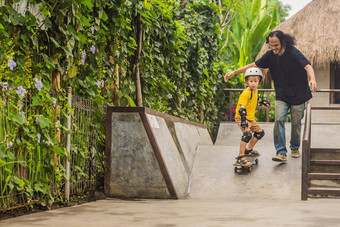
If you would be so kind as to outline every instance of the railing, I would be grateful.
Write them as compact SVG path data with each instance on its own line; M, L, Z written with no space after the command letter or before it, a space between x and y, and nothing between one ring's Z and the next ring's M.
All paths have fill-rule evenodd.
M301 189L301 200L307 200L308 196L308 176L310 165L310 161L309 163L310 158L311 138L311 107L310 103L308 103L306 109L306 113L304 129L303 133L302 150L302 168Z
M228 107L229 112L228 113L229 117L229 121L231 121L232 118L233 120L233 112L232 114L233 106L233 92L241 92L245 89L225 89L223 90L229 93L229 109ZM267 107L262 106L258 106L255 108L259 110L263 109L266 110L266 122L270 122L269 115L270 110L275 110L275 106ZM314 110L340 110L340 107L335 107L337 106L331 107L320 107L312 106L314 107L310 107ZM330 93L335 93L340 92L340 89L319 89L315 92L320 93L318 92L323 93L325 92ZM267 100L265 101L269 101L268 98L270 97L270 93L275 92L275 90L273 89L258 89L259 94L261 92L267 93L266 94Z
M245 90L243 89L223 89L228 92L229 92L229 120L233 119L233 115L232 111L233 107L233 92L241 92ZM274 110L275 108L274 106L268 107L261 106L257 106L256 109L265 109L266 111L266 122L269 122L269 114L270 110ZM258 92L265 92L266 94L267 100L269 103L268 98L270 97L270 93L274 92L276 90L272 89L258 89Z
M14 150L6 139L8 134L15 133L13 127L13 123L7 120L9 115L9 103L13 103L17 104L18 108L17 112L25 117L34 115L31 105L31 100L26 97L20 101L17 100L7 92L0 93L1 102L4 102L0 106L0 207L0 212L11 209L22 207L36 203L41 199L40 193L34 193L32 197L28 197L24 190L18 191L14 186L10 185L9 179L14 179L19 182L28 182L25 184L32 188L42 178L47 176L52 181L48 186L52 197L59 196L63 188L65 193L65 198L69 199L73 194L84 193L95 189L98 172L103 170L102 164L103 157L99 157L102 152L99 152L98 141L100 137L99 128L102 124L97 122L99 112L104 115L104 110L99 109L97 105L91 100L84 99L71 94L71 89L68 89L69 93L68 101L73 111L69 118L66 126L68 135L62 133L60 142L61 146L65 145L67 152L58 156L56 167L63 173L62 166L65 166L66 182L56 185L54 179L55 179L54 172L46 167L46 169L44 163L53 161L47 159L51 156L44 155L47 151L36 148L32 157L27 154L23 151ZM60 120L61 124L66 124L66 119L61 115ZM60 103L60 105L65 105L65 103ZM50 94L54 96L58 94ZM19 105L19 101L23 104Z

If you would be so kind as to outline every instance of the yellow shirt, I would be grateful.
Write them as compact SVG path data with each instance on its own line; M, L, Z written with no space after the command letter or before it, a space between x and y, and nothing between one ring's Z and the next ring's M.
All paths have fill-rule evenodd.
M258 96L258 92L257 88L253 94L252 93L252 97L250 100L251 95L251 91L247 88L242 93L239 98L236 110L236 113L235 118L241 118L241 117L239 113L239 109L241 108L241 105L245 106L245 107L247 114L246 119L250 121L253 121L257 104Z

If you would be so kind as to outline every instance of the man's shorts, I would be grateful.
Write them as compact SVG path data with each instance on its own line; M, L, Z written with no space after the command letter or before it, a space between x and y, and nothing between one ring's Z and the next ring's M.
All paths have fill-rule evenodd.
M235 118L235 121L240 128L242 132L250 131L255 132L261 132L262 130L262 129L258 123L257 124L256 120L250 121L247 120L248 124L248 128L242 128L241 125L241 119L239 118Z

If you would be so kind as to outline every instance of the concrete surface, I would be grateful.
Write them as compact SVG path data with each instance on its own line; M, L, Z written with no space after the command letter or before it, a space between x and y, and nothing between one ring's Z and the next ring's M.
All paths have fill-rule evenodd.
M216 146L212 147L206 146L200 146L198 152L193 171L192 178L192 184L190 194L190 198L201 199L218 199L227 200L250 199L255 197L259 199L286 200L299 200L301 195L300 186L301 188L301 159L295 159L288 156L288 160L286 164L281 164L270 160L276 154L272 149L264 146L258 141L257 149L261 154L258 165L253 165L251 172L243 171L234 172L234 168L233 164L238 153L238 146Z
M119 227L127 226L132 227L163 227L167 226L188 227L203 227L258 226L262 227L269 226L325 226L329 227L336 226L340 226L339 207L339 200L310 200L306 201L294 200L267 200L255 198L249 199L243 199L227 200L210 198L212 199L164 200L150 200L128 201L113 199L101 200L77 206L28 215L0 222L0 227L26 227L31 226L66 227L91 227L95 226L102 227L110 226Z
M275 153L272 142L272 136L269 132L255 147L261 154L259 164L253 168L251 173L242 172L234 173L233 164L238 151L239 135L236 131L225 126L225 130L230 132L224 141L229 145L199 146L197 151L190 180L189 198L179 200L152 200L146 199L132 200L107 199L81 205L28 215L0 222L0 226L22 227L27 226L142 226L181 226L186 227L190 226L197 227L204 226L292 226L340 226L339 207L339 200L325 199L310 199L306 201L300 201L301 158L295 159L288 157L287 164L279 164L270 160ZM317 138L317 134L322 132L322 127L316 129L313 125L312 130L319 129L315 135L315 145L330 143L337 146L337 133L329 134L327 138ZM268 132L272 125L268 124L264 127Z

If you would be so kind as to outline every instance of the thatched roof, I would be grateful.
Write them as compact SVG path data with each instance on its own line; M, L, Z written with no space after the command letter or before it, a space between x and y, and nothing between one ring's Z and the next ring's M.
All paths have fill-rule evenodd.
M281 30L292 35L296 38L296 46L306 57L310 61L312 65L326 65L330 62L336 61L340 62L340 0L314 0L293 16L276 27L274 30ZM268 50L268 47L265 43L258 55L261 56Z

